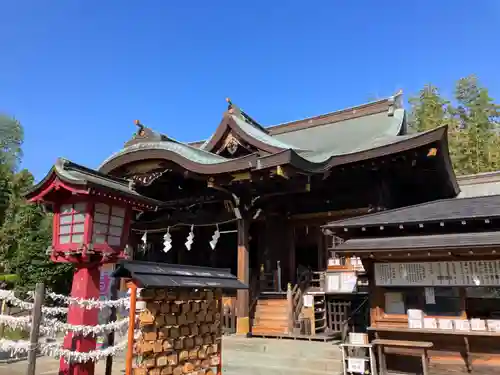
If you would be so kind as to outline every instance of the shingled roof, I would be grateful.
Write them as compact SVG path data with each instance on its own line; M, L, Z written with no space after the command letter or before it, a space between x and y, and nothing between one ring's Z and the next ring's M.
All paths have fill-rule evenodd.
M395 226L405 224L434 223L478 219L488 219L500 217L500 195L493 195L477 197L444 199L399 209L390 210L334 222L328 224L324 227L333 230L378 226Z

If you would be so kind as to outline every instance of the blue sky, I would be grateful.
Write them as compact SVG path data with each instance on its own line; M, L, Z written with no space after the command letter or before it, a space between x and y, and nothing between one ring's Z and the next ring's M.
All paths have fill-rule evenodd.
M207 138L218 124L226 107L224 99L229 97L265 126L323 113L362 103L376 97L388 96L402 87L406 99L428 82L438 85L445 94L451 94L456 79L472 73L477 74L493 96L500 100L500 1L484 1L268 1L256 0L245 2L234 1L106 0L18 0L0 2L0 111L14 115L24 124L26 135L24 165L40 179L59 155L94 168L110 154L120 149L135 130L133 119L139 119L145 124L181 141L192 141Z

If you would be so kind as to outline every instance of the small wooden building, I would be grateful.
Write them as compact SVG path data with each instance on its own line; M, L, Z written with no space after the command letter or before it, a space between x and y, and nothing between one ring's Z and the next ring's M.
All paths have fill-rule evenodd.
M419 134L407 134L406 114L401 105L401 92L394 96L342 110L266 128L229 100L227 110L209 138L205 142L183 143L136 122L138 130L123 148L106 159L94 174L101 179L111 178L130 181L129 188L137 194L163 202L156 210L145 211L133 219L130 244L134 259L167 263L228 268L250 289L237 291L238 332L256 335L285 334L296 325L302 313L304 292L312 288L318 295L315 333L321 334L332 328L330 316L324 315L326 299L323 276L331 256L320 227L332 220L456 196L459 190L449 159L446 127ZM188 113L180 126L188 127L193 121L209 121L193 107L196 117ZM292 305L287 300L287 288L293 292ZM344 321L349 314L343 310L337 320ZM188 236L193 240L189 250L185 245ZM165 239L168 233L171 240L168 246Z
M324 229L327 234L340 236L345 240L334 249L341 256L356 256L362 259L370 284L370 331L376 338L400 340L432 342L431 365L459 371L489 374L500 373L500 194L480 197L446 199L339 221L328 224ZM396 368L403 363L408 367L409 359L399 356L409 351L392 350L395 356L389 356L388 365Z

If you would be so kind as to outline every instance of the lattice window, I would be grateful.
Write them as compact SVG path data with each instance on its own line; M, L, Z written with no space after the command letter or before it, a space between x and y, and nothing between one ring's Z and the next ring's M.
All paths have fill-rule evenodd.
M84 238L86 203L76 203L74 204L65 204L61 206L59 217L59 244L83 243Z
M96 203L95 208L93 230L93 243L98 244L103 244L107 243L111 246L119 246L121 243L121 238L123 231L125 213L125 209L122 207L109 205L102 203Z

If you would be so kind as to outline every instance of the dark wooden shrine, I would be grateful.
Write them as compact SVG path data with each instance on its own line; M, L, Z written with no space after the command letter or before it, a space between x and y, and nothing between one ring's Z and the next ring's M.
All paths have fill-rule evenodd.
M229 105L213 135L207 141L190 144L179 142L168 136L154 131L137 122L138 131L122 149L105 160L99 168L99 173L131 181L131 187L138 194L163 202L157 211L146 211L137 216L132 224L131 246L135 249L133 258L151 261L228 268L244 283L250 286L249 290L238 290L238 332L257 335L288 334L300 329L299 320L305 320L304 294L314 289L314 306L325 304L324 275L331 255L320 227L332 220L456 196L458 189L448 154L446 127L419 134L407 134L406 114L400 103L402 97L399 93L392 97L331 113L266 128L228 100ZM311 334L333 330L329 316L310 310ZM163 236L169 231L173 248L165 254ZM216 228L221 234L214 251L209 244ZM184 245L192 227L194 240L190 251ZM342 311L339 322L347 317L348 311ZM186 123L179 126L189 126L190 117L186 117ZM146 245L141 241L147 232Z
M361 258L370 280L370 331L376 339L432 342L432 348L429 352L432 373L439 374L472 372L483 374L498 373L500 363L500 195L447 199L329 223L324 229L328 234L342 237L346 241L336 246L335 251L342 256L356 256ZM413 353L407 350L389 350L388 363L395 370L407 370L412 359L405 356Z

